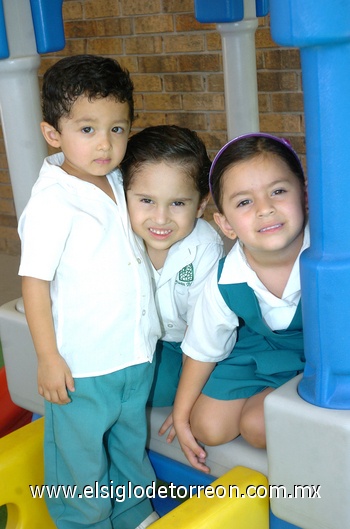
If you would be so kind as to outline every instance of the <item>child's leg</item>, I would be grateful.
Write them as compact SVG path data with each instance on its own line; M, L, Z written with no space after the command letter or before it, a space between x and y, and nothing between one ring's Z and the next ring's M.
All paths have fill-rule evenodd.
M111 518L113 528L120 529L134 529L151 515L153 509L150 500L143 492L148 487L149 496L152 491L151 487L155 485L156 477L146 452L147 425L145 409L154 373L154 366L148 363L144 363L123 369L125 380L121 397L122 405L118 421L110 430L106 439L107 450L110 461L110 479L120 492L119 501L114 502L113 511Z
M266 388L265 390L247 399L242 409L240 423L240 433L248 443L257 448L266 448L266 436L264 416L264 401L266 396L273 391L273 388Z
M90 379L75 379L75 391L71 396L73 402L62 406L45 402L45 484L54 487L76 487L76 495L64 495L62 490L58 497L46 498L48 509L58 529L112 529L110 518L112 505L110 498L102 498L92 492L89 498L84 495L84 487L90 487L94 490L95 481L100 486L109 484L107 459L103 443L103 436L108 427L110 420L105 398L98 382L105 377L97 377ZM115 421L118 415L119 402L115 402Z
M172 342L166 342L162 340L158 340L154 356L155 369L155 373L147 405L152 407L165 406L171 406L173 405L182 367L182 352L180 347L180 343Z
M240 426L241 414L247 399L225 400L214 399L201 393L193 408L190 419L192 433L194 437L204 444L214 446L228 442L237 437L240 433Z
M112 518L117 515L118 509L123 511L127 510L126 519L115 525L119 529L133 529L152 512L151 502L134 496L128 501L128 483L144 486L150 485L154 479L154 473L145 451L146 429L145 406L153 376L153 364L146 363L103 376L87 378L75 379L75 392L71 394L72 402L63 406L46 403L45 422L45 484L57 487L64 485L78 488L74 497L66 497L61 493L58 498L53 498L47 502L51 516L59 529L112 529L114 522ZM114 493L118 485L124 486L125 502L118 503L110 493L112 484ZM109 431L120 429L121 441L117 447L114 442L109 443ZM122 493L123 486L117 490Z
M214 446L228 442L240 435L251 445L258 448L266 448L266 438L264 416L264 399L273 389L267 388L261 392L246 399L228 400L221 400L212 398L205 395L201 394L194 406L191 415L191 426L192 432L196 439L205 444L210 446Z

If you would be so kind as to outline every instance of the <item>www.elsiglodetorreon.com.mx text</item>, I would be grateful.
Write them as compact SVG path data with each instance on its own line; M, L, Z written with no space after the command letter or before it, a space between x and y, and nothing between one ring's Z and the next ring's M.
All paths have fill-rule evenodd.
M122 502L127 498L133 497L140 498L146 497L150 499L157 497L161 498L182 499L194 497L219 498L286 498L293 499L298 498L321 499L321 485L295 485L290 489L282 485L249 485L243 488L234 484L226 486L220 485L202 485L178 486L171 482L166 485L161 485L157 486L156 481L146 487L134 485L130 482L126 485L114 485L113 480L106 484L101 484L97 481L92 485L86 485L80 490L76 485L59 485L55 486L45 485L29 485L30 491L33 498L41 498L45 496L52 498L57 498L61 496L65 498L111 498L118 502Z

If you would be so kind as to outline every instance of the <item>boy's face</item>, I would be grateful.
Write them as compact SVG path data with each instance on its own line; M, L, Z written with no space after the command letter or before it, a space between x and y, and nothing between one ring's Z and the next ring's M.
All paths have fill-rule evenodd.
M194 227L196 219L202 215L206 205L206 200L200 201L200 193L195 187L193 180L184 173L184 169L176 163L170 164L161 162L144 164L132 178L126 194L129 213L132 227L135 232L144 239L147 249L151 258L157 252L165 258L170 247L175 243L190 234Z
M62 168L67 173L86 181L93 181L95 177L104 176L119 165L125 154L131 124L129 117L129 107L127 103L116 102L113 98L101 98L90 101L86 96L80 96L74 104L69 117L63 117L60 121L60 134L53 129L54 143L48 142L53 146L58 147L63 151L65 158Z
M222 206L224 215L215 212L214 217L220 227L229 238L239 237L244 246L246 254L252 254L257 260L272 254L282 257L284 251L299 252L302 243L305 220L305 200L304 189L301 183L283 160L276 156L262 155L235 165L228 169L223 176L222 186Z

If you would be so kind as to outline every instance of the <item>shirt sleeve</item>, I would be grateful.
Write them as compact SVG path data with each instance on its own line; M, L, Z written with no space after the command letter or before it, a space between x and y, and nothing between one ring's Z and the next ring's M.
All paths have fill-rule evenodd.
M31 198L19 221L18 231L21 241L21 259L19 271L19 275L33 277L44 280L51 281L54 276L59 263L68 238L71 224L71 215L64 206L59 203L59 195L46 192L42 192Z
M238 325L238 318L235 313L231 311L223 299L218 288L217 281L217 268L216 266L205 283L195 305L184 339L181 346L184 353L188 356L196 360L206 362L218 362L228 357L235 345Z
M213 271L217 269L218 261L224 254L223 245L214 243L205 246L205 248L199 248L200 255L196 257L195 264L195 279L189 290L187 312L187 321L189 322L192 318L195 305L199 295L203 290L208 278Z

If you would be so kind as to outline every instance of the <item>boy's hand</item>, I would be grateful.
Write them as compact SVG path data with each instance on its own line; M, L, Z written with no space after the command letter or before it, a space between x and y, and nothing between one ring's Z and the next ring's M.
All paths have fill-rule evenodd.
M74 392L74 380L68 366L62 356L57 353L40 360L38 366L38 393L48 401L55 404L66 404L72 401L71 400L68 395L67 389L72 392Z
M67 390L74 392L74 381L70 370L64 359L58 352L52 312L50 292L50 282L25 275L22 279L22 291L26 317L31 334L38 359L38 393L48 401L57 404L65 404L70 402Z

